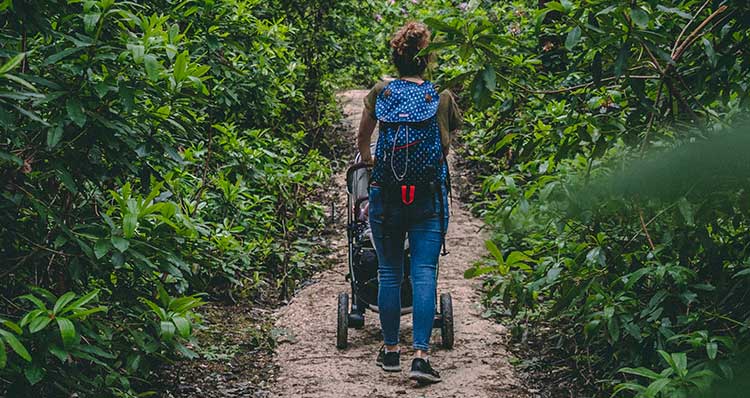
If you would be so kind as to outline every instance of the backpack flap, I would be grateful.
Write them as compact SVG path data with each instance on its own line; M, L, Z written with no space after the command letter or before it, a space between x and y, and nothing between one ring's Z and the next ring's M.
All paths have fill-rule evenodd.
M385 123L417 123L425 121L430 118L434 117L437 113L439 105L439 95L433 84L429 82L425 82L421 84L400 80L394 80L379 94L376 103L375 115L378 120Z

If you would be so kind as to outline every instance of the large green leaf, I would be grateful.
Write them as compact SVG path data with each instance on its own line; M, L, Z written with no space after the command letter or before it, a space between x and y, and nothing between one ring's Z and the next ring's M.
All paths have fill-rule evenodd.
M715 342L708 342L706 346L706 350L708 358L712 360L716 359L716 358L718 351L718 344Z
M76 309L81 308L90 302L96 299L99 293L99 289L95 289L82 296L71 303L67 308L72 309Z
M503 256L500 250L493 241L489 240L488 239L485 243L486 247L488 250L493 256L498 265L504 265L505 261Z
M672 353L671 356L673 358L675 366L675 370L682 376L686 375L688 371L687 364L687 354L683 352L679 353Z
M29 331L33 334L41 331L46 328L49 323L50 323L52 319L47 313L43 313L38 316L31 321L29 325Z
M546 8L551 9L549 10L557 11L562 13L566 13L566 8L558 1L549 1L544 4Z
M482 73L482 78L484 83L484 87L491 92L496 90L497 86L497 73L495 69L492 65L488 65Z
M83 345L75 349L81 352L85 352L102 358L109 359L114 359L118 357L117 355L111 353L106 351L100 347L95 345Z
M55 314L59 314L62 309L72 301L75 299L76 295L74 292L68 292L60 296L60 297L56 302L53 308L53 313Z
M109 251L111 246L109 240L102 238L96 242L96 243L94 247L94 253L97 259L100 259L106 255Z
M491 273L497 270L497 267L482 267L476 266L468 269L464 272L464 278L467 279L475 278L482 275L486 274Z
M23 332L21 327L17 324L11 321L5 320L0 320L0 324L1 324L12 331L16 334L21 335Z
M0 330L0 336L2 337L0 340L4 340L11 348L15 353L28 362L31 362L32 358L28 351L18 339L15 335L4 330ZM0 350L5 351L4 347L0 347ZM4 366L0 366L1 369Z
M480 109L485 109L491 104L492 98L492 92L495 88L496 71L491 65L487 65L483 70L477 73L471 85L471 92L475 105Z
M75 194L78 193L78 188L72 176L68 170L59 167L56 171L59 179L63 186L71 192Z
M125 238L130 238L134 237L135 233L138 223L138 213L126 213L123 218L123 234Z
M647 378L651 380L656 380L662 377L661 375L649 369L641 367L637 368L626 368L628 367L620 369L620 372L630 374Z
M140 298L140 300L144 303L158 316L161 321L167 321L168 319L166 311L162 308L152 301L144 298Z
M169 341L173 340L176 328L174 323L170 321L160 321L160 330L159 334L161 338L165 341Z
M66 108L69 119L73 121L77 126L82 127L86 124L87 118L83 107L78 99L72 98L66 102Z
M651 398L656 397L658 393L662 391L671 381L669 378L660 378L650 383L644 392L644 397Z
M602 267L606 265L606 253L602 247L595 247L588 252L586 256L586 262L592 265L597 265Z
M71 55L86 49L88 46L82 46L80 47L70 47L60 51L47 57L43 62L42 66L54 65L60 61Z
M191 333L191 326L190 321L183 317L177 316L172 318L172 322L173 322L180 336L184 338L189 338Z
M575 46L579 43L581 39L582 33L580 26L576 26L568 32L565 43L566 48L571 52Z
M40 100L45 99L44 95L36 93L38 92L37 88L28 81L18 76L9 73L5 73L7 74L0 75L3 78L14 82L26 88L32 92L21 93L23 92L16 93L20 95L26 96ZM6 98L9 94L5 94Z
M607 320L607 329L612 342L615 343L619 341L620 337L620 327L619 322L616 317L612 317Z
M622 46L615 61L614 68L614 73L616 77L620 77L623 73L628 64L628 60L630 53L630 48L631 44L629 41L625 41Z
M134 62L139 63L144 62L145 51L145 47L143 45L137 44L128 44L127 47L131 52L133 57Z
M0 67L0 75L4 74L14 69L20 65L26 57L27 53L19 53L13 57Z
M461 44L461 42L457 40L446 40L429 44L426 48L420 51L420 55L424 55L440 50L451 47L455 47Z
M524 262L533 262L533 259L528 256L527 254L520 251L512 251L511 254L510 252L504 262L508 265L508 267L521 269L527 271L531 270L528 265Z
M146 54L144 57L144 61L146 72L148 77L150 81L155 81L159 80L161 72L163 69L162 65L154 55L150 54Z
M663 350L657 350L657 351L664 361L669 365L671 369L677 371L677 366L675 362L673 357L667 352Z
M63 363L68 361L70 359L70 355L68 351L62 347L58 345L52 345L48 348L48 352L57 358Z
M48 130L47 135L47 147L50 149L54 149L59 143L62 139L64 130L62 124Z
M72 312L68 317L70 319L84 319L90 315L101 312L108 312L108 307L104 306L95 307L83 310L77 310Z
M60 332L63 343L66 347L73 345L76 341L76 330L74 324L69 319L65 318L60 318L56 318L56 319Z
M424 21L427 25L436 30L457 34L461 32L457 28L453 26L448 23L436 18L426 18Z
M501 138L492 148L492 153L496 153L498 152L507 146L510 145L517 136L517 134L513 133L508 133Z
M630 15L634 23L639 27L643 29L647 28L650 18L648 14L642 8L638 7L630 8Z
M668 7L661 4L657 4L657 9L663 12L676 15L680 17L688 20L692 18L691 14L681 10L679 8L675 7Z
M113 236L111 239L112 245L116 248L121 252L124 252L129 248L130 244L129 240L121 237Z
M189 55L187 51L184 51L177 56L173 69L173 76L176 82L181 82L188 77L188 69Z
M46 374L46 370L38 365L34 364L25 368L23 372L25 377L29 383L29 384L33 386L37 384L44 379Z
M83 18L85 32L91 34L96 30L97 26L102 15L101 13L96 12L94 13L89 13L84 15Z
M37 308L44 310L48 309L47 308L45 303L37 297L31 294L27 294L27 295L20 296L19 299L22 299L27 300L34 304Z
M205 303L202 300L196 297L192 296L186 296L173 299L170 301L168 306L170 310L176 312L174 313L183 314L188 311L201 306Z

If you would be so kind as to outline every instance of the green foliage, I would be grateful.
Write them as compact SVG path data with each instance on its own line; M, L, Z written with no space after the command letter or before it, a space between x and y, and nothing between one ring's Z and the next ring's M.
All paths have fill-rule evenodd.
M190 359L196 358L198 356L184 345L182 341L188 341L193 344L196 343L191 339L193 328L193 324L200 319L191 311L204 304L201 299L195 296L188 296L176 298L170 296L160 283L158 286L158 304L145 298L140 299L151 311L151 316L155 315L156 319L154 320L153 329L156 330L162 344L166 344L169 348L178 352Z
M195 357L194 325L200 320L193 310L202 303L197 291L218 299L232 295L250 300L271 295L287 297L311 270L307 256L313 250L308 236L323 225L323 208L310 199L331 176L323 133L338 117L333 92L341 67L365 52L347 52L349 58L339 57L339 51L358 48L346 36L362 22L360 11L372 9L375 3L235 0L71 1L0 1L0 249L3 303L0 307L0 394L11 396L142 396L149 393L159 366L166 361Z
M131 378L145 377L154 368L140 363L154 363L165 354L176 351L185 355L191 351L175 341L175 347L160 342L156 329L144 331L142 322L146 309L140 306L128 307L114 319L106 319L100 315L111 310L108 306L95 305L101 291L95 290L80 296L72 292L68 292L58 297L43 288L35 287L33 293L20 296L20 300L29 304L18 324L7 321L3 323L10 331L0 330L0 335L23 361L14 361L3 364L3 372L13 383L7 388L10 396L24 396L35 388L42 388L46 384L55 385L57 390L72 390L81 393L91 393L102 390L114 395L133 394ZM201 303L199 299L188 297L173 299L168 297L171 320L178 324L182 320L180 339L190 339L191 321L196 317L190 310ZM128 323L139 328L126 331ZM167 293L160 288L160 298ZM126 351L120 347L130 347ZM24 338L23 344L18 338Z
M746 297L748 252L746 130L740 130L734 140L712 139L727 127L744 121L748 103L748 60L735 55L747 51L750 10L745 2L645 1L632 2L528 1L500 2L474 1L457 6L445 1L425 1L422 16L437 33L432 49L440 53L442 64L435 78L469 100L462 156L482 170L481 191L475 194L476 209L493 227L496 233L487 245L492 256L466 271L466 277L483 277L489 314L508 314L518 321L515 331L551 322L554 326L546 339L566 348L567 359L590 374L570 373L594 395L609 396L617 386L618 395L691 397L717 379L732 380L732 359L750 338L750 308ZM665 365L662 373L647 371Z
M0 1L0 249L3 303L0 307L0 380L8 396L144 396L161 362L197 356L193 336L201 290L216 298L232 293L254 299L266 288L286 297L309 271L305 257L313 245L306 237L322 224L323 208L308 199L331 176L324 133L335 119L334 85L369 84L389 72L387 40L394 29L407 19L425 20L436 32L431 49L441 54L441 66L428 76L464 97L467 129L462 156L482 169L481 191L476 193L477 209L497 232L487 246L492 256L466 271L466 276L484 278L490 312L509 313L524 324L555 323L552 339L580 354L569 358L595 375L591 388L603 395L690 396L715 379L732 379L734 358L749 339L748 177L724 161L726 151L740 146L704 139L746 118L748 98L749 7L742 1L497 1L480 0L360 1L158 0L135 2L112 0ZM685 144L684 149L643 159L649 148L668 149ZM618 180L603 190L591 182ZM676 165L686 170L683 174L668 171Z
M664 370L658 373L646 368L623 368L620 372L641 377L647 380L649 384L645 387L639 384L631 383L621 383L615 389L615 395L621 391L633 391L637 393L635 397L642 398L669 397L688 397L706 393L712 381L716 376L711 370L689 370L686 353L668 353L659 349L659 354L668 365Z

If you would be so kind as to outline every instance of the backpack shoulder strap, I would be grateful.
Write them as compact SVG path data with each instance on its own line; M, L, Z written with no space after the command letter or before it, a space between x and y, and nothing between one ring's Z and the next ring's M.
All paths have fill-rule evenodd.
M445 256L449 254L447 250L446 242L445 219L445 199L442 192L442 187L438 187L438 191L440 208L440 221L441 243L442 249L441 256ZM442 135L438 134L440 142L441 157L446 169L446 180L445 182L446 192L449 196L449 212L452 207L453 202L452 187L450 171L450 167L448 163L447 156L443 150Z

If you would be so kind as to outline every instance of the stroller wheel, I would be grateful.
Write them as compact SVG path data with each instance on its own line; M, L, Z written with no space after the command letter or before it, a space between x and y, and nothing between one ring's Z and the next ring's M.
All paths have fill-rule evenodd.
M338 297L338 306L337 329L336 347L340 349L345 349L349 343L347 341L348 337L348 321L349 301L349 297L347 293L340 293Z
M443 348L452 349L454 344L454 326L453 317L452 298L450 293L444 293L440 295L440 311L442 320L441 325L441 335Z

